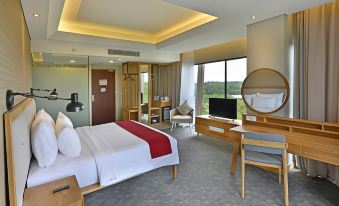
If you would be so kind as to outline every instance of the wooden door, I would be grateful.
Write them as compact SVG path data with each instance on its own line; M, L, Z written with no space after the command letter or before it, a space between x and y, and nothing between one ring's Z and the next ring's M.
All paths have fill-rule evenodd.
M91 79L92 77L92 125L102 124L116 121L115 120L115 70L92 70Z

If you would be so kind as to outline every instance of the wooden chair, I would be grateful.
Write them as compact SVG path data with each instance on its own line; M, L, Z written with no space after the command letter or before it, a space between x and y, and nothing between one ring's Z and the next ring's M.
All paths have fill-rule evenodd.
M282 135L264 133L252 132L247 132L242 135L241 144L241 174L242 178L241 183L241 197L244 198L245 192L245 165L250 164L256 166L260 166L278 169L279 173L279 185L281 182L281 171L283 171L284 179L284 190L285 195L284 197L286 206L289 204L288 197L288 185L287 150L288 144L287 144L284 136Z

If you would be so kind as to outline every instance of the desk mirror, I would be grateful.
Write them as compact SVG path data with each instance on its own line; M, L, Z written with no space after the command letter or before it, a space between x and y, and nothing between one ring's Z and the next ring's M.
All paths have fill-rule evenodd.
M269 114L274 113L282 109L287 102L289 97L290 91L289 85L287 79L279 72L273 69L267 68L259 68L250 73L245 79L242 85L241 94L242 92L242 97L247 107L252 111L256 113Z

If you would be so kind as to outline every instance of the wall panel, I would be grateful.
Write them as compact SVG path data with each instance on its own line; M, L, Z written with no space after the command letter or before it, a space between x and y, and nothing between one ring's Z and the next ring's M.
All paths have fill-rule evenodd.
M32 84L30 47L30 38L26 26L25 21L19 0L0 0L0 78L0 113L2 114L6 111L5 94L7 89L11 89L15 91L24 92L28 92ZM3 118L0 118L0 196L0 205L6 205L5 181L4 146ZM15 99L15 103L19 102L24 98L16 97Z

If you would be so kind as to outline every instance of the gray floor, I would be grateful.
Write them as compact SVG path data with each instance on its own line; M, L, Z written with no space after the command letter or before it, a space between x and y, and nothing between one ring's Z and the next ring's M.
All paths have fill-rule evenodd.
M163 130L175 137L178 141L180 160L180 165L178 171L178 176L176 180L171 180L171 168L161 168L93 193L89 194L85 196L85 206L97 205L132 206L148 206L159 205L163 206L186 205L192 205L196 206L207 205L283 205L283 185L279 185L277 177L275 174L256 168L249 166L246 169L246 190L245 199L241 199L239 195L240 191L240 166L239 161L236 175L230 175L229 170L231 161L232 147L230 144L202 136L196 137L190 133L188 128L179 128L172 133L168 130ZM290 205L312 205L316 206L327 205L339 205L339 188L328 181L315 178L309 178L302 173L297 171L290 171L289 174Z

